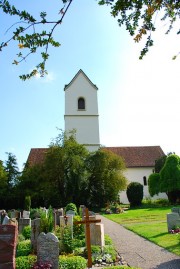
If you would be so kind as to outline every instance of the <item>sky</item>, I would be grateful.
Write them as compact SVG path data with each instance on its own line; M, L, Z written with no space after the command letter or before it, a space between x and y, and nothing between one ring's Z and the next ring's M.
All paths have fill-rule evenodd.
M60 48L49 48L50 57L47 64L48 75L44 78L35 78L24 82L19 79L19 75L27 73L33 69L38 62L39 55L31 56L17 66L11 65L18 52L17 44L12 42L0 53L0 76L1 80L0 89L0 124L1 128L0 135L0 159L4 161L8 158L6 152L11 152L16 156L20 171L27 160L31 148L37 148L48 147L53 138L57 137L59 132L57 128L64 130L64 86L70 82L80 68L98 88L99 123L100 133L100 143L105 146L161 146L165 154L173 152L180 156L180 85L179 78L180 56L173 62L172 57L179 52L180 44L178 36L173 32L169 35L164 34L167 28L166 23L159 23L159 29L154 35L154 45L143 60L139 60L139 55L144 43L137 44L125 29L118 26L117 20L110 15L110 9L106 6L98 6L97 0L73 0L71 5L61 25L55 30L55 39L61 43ZM38 15L42 11L47 11L49 20L59 19L59 11L63 6L61 2L56 0L50 1L45 0L19 1L9 1L21 10L25 9L34 15ZM11 29L7 31L17 21L17 18L9 17L0 11L1 26L0 31L0 42L8 40L11 35Z

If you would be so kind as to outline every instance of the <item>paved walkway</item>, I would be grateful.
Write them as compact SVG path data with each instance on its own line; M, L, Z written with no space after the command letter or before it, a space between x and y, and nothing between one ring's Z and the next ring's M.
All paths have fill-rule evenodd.
M104 225L105 234L109 234L113 241L115 245L116 249L119 254L123 256L124 260L128 263L129 266L139 267L143 269L180 269L180 257L176 255L171 253L164 249L154 244L126 229L122 226L109 220L102 216L98 215L97 218L101 218L102 222Z

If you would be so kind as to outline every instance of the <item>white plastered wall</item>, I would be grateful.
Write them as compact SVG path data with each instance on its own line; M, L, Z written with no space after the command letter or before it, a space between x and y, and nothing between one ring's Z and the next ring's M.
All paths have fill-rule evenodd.
M145 176L147 180L147 184L148 183L148 179L149 175L153 173L153 167L137 167L135 168L127 168L124 173L125 177L127 178L129 183L132 182L138 182L143 185L143 188L144 198L150 198L153 200L160 198L164 198L167 199L167 195L164 193L160 193L158 196L156 195L152 197L151 198L148 190L148 186L149 185L145 186L144 185L143 177ZM120 202L124 204L130 203L129 202L127 198L126 191L122 191L121 193L120 191Z

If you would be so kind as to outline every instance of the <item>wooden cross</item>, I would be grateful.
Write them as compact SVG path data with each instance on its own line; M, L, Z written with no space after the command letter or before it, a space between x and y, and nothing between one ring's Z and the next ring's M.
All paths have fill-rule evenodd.
M74 224L82 224L86 225L86 243L88 255L88 268L92 268L92 264L91 249L90 231L90 224L93 223L97 223L102 221L100 220L90 220L89 217L89 213L88 208L85 208L85 219L81 221L74 222Z

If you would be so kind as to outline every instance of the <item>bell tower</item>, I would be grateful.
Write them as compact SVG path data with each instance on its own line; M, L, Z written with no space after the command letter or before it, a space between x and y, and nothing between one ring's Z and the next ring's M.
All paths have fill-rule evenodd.
M100 145L99 132L99 124L98 105L98 101L97 94L98 88L90 80L82 70L79 70L78 72L70 82L69 84L64 86L65 96L65 113L64 117L65 121L65 130L68 134L68 131L76 130L76 139L79 144L85 145L88 150L93 151L98 150Z

